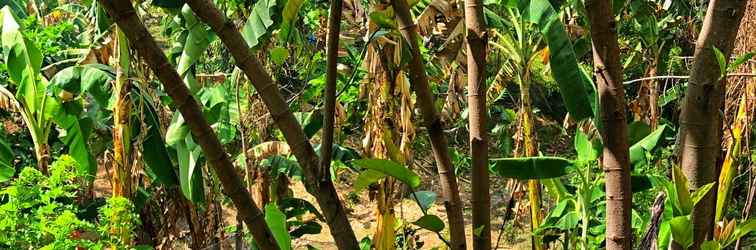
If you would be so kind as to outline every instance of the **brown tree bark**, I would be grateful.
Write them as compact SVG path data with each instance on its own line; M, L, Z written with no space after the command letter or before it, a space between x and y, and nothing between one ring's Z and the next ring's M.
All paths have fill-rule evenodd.
M713 48L717 47L728 59L731 54L738 27L743 16L746 0L711 0L709 4L702 28L697 39L691 74L680 119L680 162L682 169L688 180L690 188L695 190L707 184L717 181L717 159L721 153L722 127L722 118L721 111L724 107L725 81L721 76L725 72L720 72ZM699 249L701 243L710 238L714 222L714 211L716 196L715 192L710 192L703 198L693 210L692 215L694 230L694 243L691 249Z
M321 155L321 178L330 178L330 169L334 137L335 110L336 98L336 87L338 74L337 67L340 27L342 11L342 0L331 0L330 13L328 26L327 45L327 65L325 93L324 114L324 124L320 149Z
M224 151L216 135L205 119L201 108L189 91L176 71L172 66L149 32L136 15L136 11L133 7L131 1L117 0L99 0L103 7L122 30L132 46L150 67L163 85L165 90L185 119L195 139L202 149L207 160L214 169L224 188L226 195L230 197L249 228L258 245L263 249L279 249L266 223L260 210L254 203L239 176L229 157Z
M486 65L486 51L488 39L483 12L483 5L482 0L465 0L465 23L467 30L466 38L467 44L467 79L468 85L469 133L470 152L472 163L472 205L473 231L479 228L483 229L480 234L473 234L473 248L477 250L487 250L491 248L490 193L490 186L488 164L488 134L486 126L487 118L485 81Z
M229 50L235 60L237 66L244 71L248 79L250 79L270 113L274 121L282 132L293 153L302 167L305 176L304 183L307 191L315 197L326 219L335 242L339 249L359 249L358 242L349 222L346 213L330 178L321 178L325 174L320 172L320 161L304 132L285 102L270 75L265 71L244 40L232 21L226 19L224 14L218 10L210 0L187 0L186 2L202 21L209 25Z
M410 78L412 86L417 96L417 100L424 120L424 125L428 131L434 156L436 160L446 209L449 222L451 250L466 249L464 218L462 212L463 203L461 201L457 182L453 167L448 150L448 143L443 132L443 124L434 105L434 97L430 89L423 60L419 48L416 26L411 17L407 0L391 0L402 36L410 49L411 57L409 64Z
M632 245L631 210L632 195L630 177L628 138L625 95L622 82L622 75L616 31L617 27L612 10L612 1L600 0L590 0L585 4L590 20L593 49L594 75L598 89L600 108L600 115L602 123L600 134L604 145L602 163L606 181L606 249L610 250L623 249L631 249Z

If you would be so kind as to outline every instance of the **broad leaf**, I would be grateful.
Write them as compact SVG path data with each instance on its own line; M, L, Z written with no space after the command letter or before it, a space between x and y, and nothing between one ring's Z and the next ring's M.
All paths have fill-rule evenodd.
M554 9L548 0L529 0L520 3L529 21L536 24L548 45L550 53L550 65L552 70L552 74L557 83L566 107L569 112L575 120L581 120L594 117L594 112L592 107L594 106L591 80L583 74L578 64L573 47L568 34L565 30L558 14Z
M393 161L388 160L376 159L362 159L358 160L352 161L352 163L364 169L377 171L378 172L397 179L406 184L412 188L416 188L420 185L421 181L419 176L407 168Z
M673 241L681 245L685 250L693 244L693 229L692 224L688 216L680 216L673 218L669 221L670 229Z
M424 215L419 219L412 223L422 228L435 232L440 232L444 229L445 225L443 221L438 217L434 215Z
M165 141L161 135L160 126L160 121L152 103L145 95L139 95L143 105L144 105L144 121L147 127L147 131L142 132L146 134L142 143L142 155L148 170L155 174L158 181L166 185L178 185L178 178L175 173L167 150Z
M183 77L185 76L191 67L202 55L207 48L214 37L213 33L209 29L205 24L199 21L188 5L184 5L181 10L181 14L185 21L185 27L188 31L188 34L186 38L181 56L179 59L177 67L177 72Z
M574 165L574 162L564 158L558 157L523 157L521 158L504 158L491 160L494 162L493 171L502 177L519 179L523 180L530 179L545 179L559 177L566 174L566 169Z
M662 125L657 129L638 142L631 146L629 150L629 156L631 165L635 166L637 164L645 163L646 159L645 153L651 151L656 148L659 144L661 138L667 128L667 125Z
M249 47L254 48L259 45L261 37L268 35L268 29L274 24L272 11L277 10L276 5L277 0L263 0L256 2L247 20L242 29L242 35Z
M109 71L107 66L101 65L87 64L89 65L78 65L69 67L62 70L55 74L47 87L47 91L53 96L57 97L63 101L69 101L68 96L73 97L77 97L85 93L89 93L98 104L103 107L107 107L110 97L109 89L110 81L114 79L113 73Z
M28 110L35 111L41 106L41 100L44 93L44 85L36 79L41 77L39 74L42 62L42 56L40 50L30 41L24 37L20 29L21 28L12 15L10 7L6 6L0 9L2 32L0 40L2 43L3 53L5 57L4 60L7 66L7 72L12 82L16 84L17 88L16 96Z
M371 185L386 177L384 173L374 170L369 169L360 173L354 183L354 191L359 192L365 189Z
M4 137L0 137L0 183L7 181L11 179L15 172L15 168L13 164L14 159L14 155L10 147L4 139Z
M713 187L715 183L710 183L701 187L697 190L691 194L691 198L692 206L695 207L710 191Z
M292 250L291 241L291 236L289 235L288 228L286 222L286 216L280 211L275 203L265 205L265 219L266 223L270 229L272 234L278 245L281 250Z
M600 153L600 148L598 148L589 140L587 135L585 135L582 131L578 130L575 136L574 142L578 160L585 161L592 161L597 159Z
M194 202L200 202L204 201L204 189L202 176L202 172L197 163L201 153L199 147L191 141L191 136L187 137L185 142L181 142L174 145L176 150L179 167L179 178L180 188L185 197Z
M304 2L303 0L287 0L282 12L282 20L280 28L278 35L279 40L284 42L288 41L292 28L293 23L294 23L298 13Z

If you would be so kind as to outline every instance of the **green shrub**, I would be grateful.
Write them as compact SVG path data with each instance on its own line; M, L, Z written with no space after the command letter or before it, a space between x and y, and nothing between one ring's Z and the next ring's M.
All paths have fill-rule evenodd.
M113 249L123 249L129 245L121 239L125 236L131 237L135 228L139 223L133 204L125 198L110 198L106 205L100 208L99 221L92 222L86 221L78 217L79 208L77 202L79 183L83 178L77 174L78 164L74 159L64 154L56 160L50 167L50 176L45 176L37 169L29 167L23 169L17 179L11 181L10 185L0 190L0 249L75 249L79 247L87 249L102 249L106 247ZM110 228L117 228L117 235L113 235L115 231Z

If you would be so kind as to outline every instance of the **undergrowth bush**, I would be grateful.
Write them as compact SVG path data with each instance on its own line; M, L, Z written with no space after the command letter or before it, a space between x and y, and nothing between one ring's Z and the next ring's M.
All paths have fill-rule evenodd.
M50 176L45 176L37 169L29 167L23 169L18 177L0 190L0 249L105 249L126 249L128 244L121 239L129 239L139 222L132 203L124 198L115 197L108 200L107 204L99 209L99 219L90 222L79 217L80 210L78 202L80 183L83 179L77 172L78 164L71 156L62 155L50 167Z

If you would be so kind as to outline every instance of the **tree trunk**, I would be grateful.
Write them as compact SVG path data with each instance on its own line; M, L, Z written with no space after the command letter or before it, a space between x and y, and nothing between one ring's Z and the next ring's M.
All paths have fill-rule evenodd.
M223 13L218 10L210 0L187 0L186 2L202 21L209 25L229 50L235 60L236 64L247 76L252 82L269 111L273 119L283 134L293 153L302 167L305 176L304 181L307 191L315 197L326 218L332 235L339 249L359 249L358 242L349 222L346 213L330 178L320 178L325 175L320 171L320 161L304 132L285 102L269 74L265 71L244 40L232 21L226 19Z
M224 188L226 195L231 198L239 212L243 217L258 245L263 249L278 249L270 230L265 222L261 211L254 203L239 176L228 155L224 152L219 140L203 115L202 109L192 96L175 69L171 68L170 63L149 32L136 15L136 12L130 1L116 0L103 0L99 1L119 27L142 58L150 67L163 85L166 91L185 119L196 141L201 147L207 160L214 169Z
M448 144L443 131L443 125L435 107L434 97L428 84L425 68L419 48L416 26L412 19L406 0L390 0L394 8L399 27L405 42L409 45L411 56L409 65L411 84L417 96L417 100L424 120L424 124L428 131L434 156L436 160L448 218L451 238L451 249L466 249L464 226L464 218L462 212L463 203L460 198L457 181L448 151Z
M717 159L721 153L722 125L721 110L724 106L724 79L719 77L726 72L720 72L713 48L717 47L728 59L732 50L738 27L742 18L746 1L742 0L711 0L709 4L702 28L697 41L691 74L680 119L680 146L680 164L688 180L690 188L695 190L709 183L714 183L717 179L716 167ZM697 204L692 213L694 232L694 244L690 249L698 249L701 243L710 238L714 223L714 214L715 194L711 191Z
M475 230L482 228L481 234L473 234L473 248L477 250L486 250L491 248L490 193L488 162L488 134L486 125L487 119L485 84L486 62L486 48L488 40L483 11L483 4L481 0L465 0L465 22L467 29L467 58L469 125L470 132L469 139L472 162L472 206L473 228Z
M321 179L330 178L330 169L333 145L334 137L335 109L336 97L336 88L338 73L337 68L337 64L339 44L339 38L342 9L342 0L331 0L330 13L328 26L327 47L327 70L325 92L325 101L324 106L325 110L324 117L324 123L321 144Z
M632 245L631 210L632 195L630 177L628 138L625 95L622 83L622 75L616 31L617 27L612 10L612 2L603 0L591 0L586 2L586 7L590 21L593 49L594 73L598 89L601 121L600 132L604 146L602 159L602 163L606 181L606 249L610 250L621 249L631 249Z

